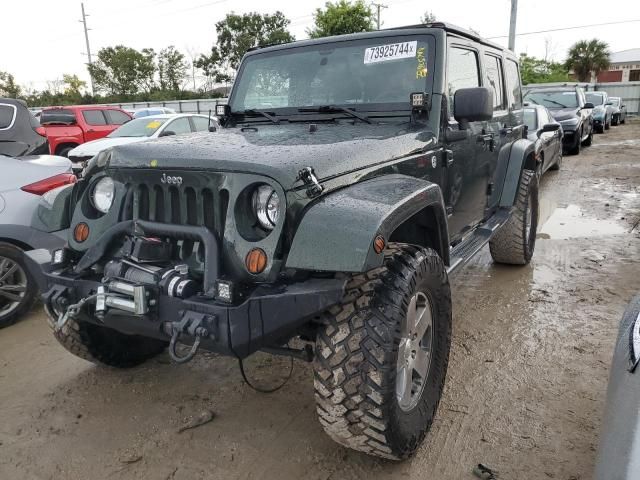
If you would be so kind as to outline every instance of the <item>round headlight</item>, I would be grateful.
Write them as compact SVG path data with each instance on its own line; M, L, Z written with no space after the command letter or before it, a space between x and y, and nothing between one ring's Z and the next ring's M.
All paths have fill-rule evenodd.
M103 213L107 213L111 207L114 199L115 187L113 180L109 177L104 177L94 186L92 194L92 204L97 210Z
M252 198L252 203L253 209L260 226L271 231L274 228L278 221L280 209L279 208L279 198L275 190L270 185L263 185L255 189Z

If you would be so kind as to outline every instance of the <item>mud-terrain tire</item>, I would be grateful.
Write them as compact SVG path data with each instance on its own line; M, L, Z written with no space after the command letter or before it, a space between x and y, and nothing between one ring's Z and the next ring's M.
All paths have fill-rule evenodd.
M538 217L538 185L536 173L530 170L523 170L513 212L507 223L498 230L489 243L491 256L495 262L508 264L523 265L529 263L534 252Z
M0 242L0 329L16 323L32 306L37 292L37 288L36 283L26 267L24 259L24 252L19 248L11 244Z
M436 251L392 242L386 250L383 266L365 273L353 275L347 285L344 300L326 313L325 325L316 339L316 357L314 361L314 378L315 396L319 420L328 435L342 445L375 456L397 460L410 456L420 445L432 423L442 392L446 375L451 338L451 299L448 277L442 260ZM422 371L408 368L410 362ZM427 327L423 336L419 326Z
M69 319L60 331L54 330L54 336L65 349L76 356L95 364L117 368L129 368L139 365L161 353L166 348L167 343L160 340L133 335L126 335L109 328L100 326L85 322ZM48 316L49 325L53 329L54 321Z

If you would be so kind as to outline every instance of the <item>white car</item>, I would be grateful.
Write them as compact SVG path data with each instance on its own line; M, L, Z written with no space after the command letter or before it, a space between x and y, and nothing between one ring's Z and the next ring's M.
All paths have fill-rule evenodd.
M176 112L174 109L166 107L146 107L148 108L137 109L128 111L134 118L138 118L158 115L163 114L175 114Z
M201 114L163 114L133 119L122 125L105 137L79 145L69 152L68 157L72 162L74 171L79 172L88 160L104 149L115 146L140 142L165 136L185 134L194 132L207 131L208 127L217 125L217 120Z
M36 211L40 212L40 205L48 205L53 203L56 196L75 182L76 178L72 171L70 162L65 158L57 156L43 155L16 157L0 155L0 167L4 173L0 180L0 259L0 328L10 325L19 319L20 315L29 309L38 291L35 281L29 274L24 261L23 251L42 248L53 249L61 247L65 242L64 226L57 232L42 231L32 227L32 220Z

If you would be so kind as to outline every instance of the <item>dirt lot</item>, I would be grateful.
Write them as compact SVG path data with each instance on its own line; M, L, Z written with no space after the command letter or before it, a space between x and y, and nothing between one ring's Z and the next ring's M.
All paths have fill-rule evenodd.
M68 354L54 341L39 308L23 321L0 332L0 479L201 479L271 478L340 479L345 478L472 479L471 468L480 461L498 471L500 479L590 479L592 473L610 360L618 321L627 302L640 288L640 124L612 128L579 156L565 157L562 171L546 173L541 186L541 223L535 257L527 268L511 268L493 265L487 250L453 279L454 337L446 389L433 429L414 459L400 464L377 460L339 447L325 436L315 418L310 366L297 363L291 381L281 390L271 395L258 394L242 383L235 360L206 356L183 367L170 364L167 355L131 371L100 369ZM282 363L263 360L253 364L252 374L266 381L282 375ZM209 409L216 417L205 425L178 433L183 423Z

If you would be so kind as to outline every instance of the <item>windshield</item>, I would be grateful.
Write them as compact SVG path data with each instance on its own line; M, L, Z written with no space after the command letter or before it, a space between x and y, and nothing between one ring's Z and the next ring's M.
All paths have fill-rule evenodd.
M524 109L524 122L530 132L535 131L537 128L537 119L536 110L534 109Z
M432 48L433 38L429 36L406 36L401 37L382 37L291 48L250 56L243 62L229 102L232 112L241 112L252 109L272 111L290 108L297 112L298 108L328 105L341 105L356 110L386 110L394 104L408 110L410 93L429 91L431 82Z
M108 136L109 138L128 137L149 137L155 133L161 125L163 125L169 119L163 118L144 117L142 118L134 119L124 124L112 132Z
M537 105L543 105L549 109L572 108L577 108L578 106L577 94L572 91L535 91L527 93L525 97L525 101L528 101Z
M601 105L605 104L604 103L604 96L600 94L594 93L587 93L585 94L587 102L590 102L594 104L594 106Z

